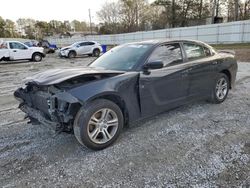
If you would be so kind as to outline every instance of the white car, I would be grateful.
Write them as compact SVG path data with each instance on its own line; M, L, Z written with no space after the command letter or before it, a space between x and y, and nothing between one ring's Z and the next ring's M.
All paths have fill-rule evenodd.
M94 41L80 41L82 42L77 42L69 46L61 48L59 52L59 56L62 57L74 58L75 57L81 55L86 55L98 57L102 51L102 48L100 44Z
M6 61L21 60L31 60L37 62L41 61L43 57L45 57L44 49L41 47L29 47L26 45L20 42L16 41L6 41L0 44L0 61L2 60Z

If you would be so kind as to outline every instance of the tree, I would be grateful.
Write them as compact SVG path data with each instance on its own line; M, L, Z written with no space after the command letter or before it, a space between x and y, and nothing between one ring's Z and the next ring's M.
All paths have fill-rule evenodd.
M5 37L5 21L1 16L0 19L0 37Z
M100 32L105 34L114 33L118 33L120 29L120 23L121 21L120 16L121 8L119 0L118 2L107 2L102 6L101 10L97 12L97 16L98 18L102 23L101 22Z

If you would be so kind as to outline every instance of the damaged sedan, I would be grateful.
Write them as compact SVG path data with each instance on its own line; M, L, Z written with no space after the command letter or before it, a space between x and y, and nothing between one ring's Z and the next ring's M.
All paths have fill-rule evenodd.
M16 90L14 95L20 102L19 108L26 113L31 122L37 122L56 127L57 131L73 132L79 143L91 149L98 150L108 147L117 139L124 126L140 120L197 100L207 100L213 103L222 103L226 98L230 89L234 87L237 70L237 63L233 54L228 52L217 52L210 46L202 42L189 40L172 40L164 41L155 40L125 44L112 49L86 67L82 67L63 69L54 69L43 72L26 79L26 86Z

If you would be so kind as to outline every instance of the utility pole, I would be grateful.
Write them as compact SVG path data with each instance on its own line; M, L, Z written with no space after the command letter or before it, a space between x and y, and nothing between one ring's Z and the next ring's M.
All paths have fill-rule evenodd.
M220 16L219 15L219 0L217 0L216 5L216 17Z
M238 19L239 5L239 0L235 0L235 10L234 21L237 21Z
M211 20L211 24L214 24L215 11L217 3L217 0L211 0L212 6L212 11Z
M176 27L175 26L175 0L172 0L172 28Z
M91 36L92 34L92 28L91 15L91 10L89 8L89 18L90 24Z

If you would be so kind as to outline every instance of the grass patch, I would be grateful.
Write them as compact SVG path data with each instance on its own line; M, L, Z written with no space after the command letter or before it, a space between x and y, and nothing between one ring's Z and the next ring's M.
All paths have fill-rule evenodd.
M216 49L250 49L250 43L236 43L234 44L214 44L210 45L212 46Z

